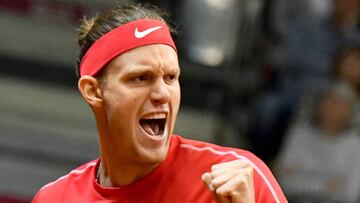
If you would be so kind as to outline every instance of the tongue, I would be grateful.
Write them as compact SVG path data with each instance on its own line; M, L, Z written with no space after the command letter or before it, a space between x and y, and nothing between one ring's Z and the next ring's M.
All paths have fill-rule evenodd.
M158 134L159 132L159 125L155 123L146 123L142 125L142 126L145 131L146 132L151 135L154 136Z

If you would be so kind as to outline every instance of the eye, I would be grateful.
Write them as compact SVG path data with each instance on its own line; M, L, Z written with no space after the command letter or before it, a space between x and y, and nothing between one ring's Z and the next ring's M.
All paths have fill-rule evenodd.
M177 80L178 76L175 74L169 74L165 76L164 79L169 82L173 82L173 81Z
M149 76L145 75L140 75L135 77L132 79L136 82L144 82L149 80Z

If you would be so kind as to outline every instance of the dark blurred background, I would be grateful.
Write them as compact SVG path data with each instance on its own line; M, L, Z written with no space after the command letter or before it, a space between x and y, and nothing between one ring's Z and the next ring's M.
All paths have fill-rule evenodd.
M181 70L182 104L175 132L185 137L250 150L266 162L281 180L280 184L285 185L284 191L293 202L332 202L316 194L332 192L333 187L296 193L309 184L291 186L291 174L281 178L283 165L287 166L282 154L295 154L307 147L289 148L293 129L304 123L309 123L309 128L320 129L319 134L327 134L326 139L335 135L345 138L353 137L352 146L345 144L339 149L339 141L334 141L333 151L360 147L359 135L360 123L359 115L360 59L359 0L171 0L149 0L132 2L151 3L167 11L179 33L174 38L178 47ZM30 202L39 187L67 173L72 169L98 156L97 134L92 113L78 93L75 72L75 63L78 53L76 38L76 28L84 15L92 16L117 4L130 1L98 0L0 0L0 203ZM349 106L349 116L338 119L341 110L324 115L329 119L314 126L311 121L320 108L317 102L325 90L336 89L344 95L345 106ZM360 202L360 184L360 172L359 150L354 149L351 160L356 163L350 170L359 170L353 174L354 183L344 183L344 187L350 184L355 192L341 197L344 202ZM333 180L321 180L313 184L326 185ZM334 130L334 123L346 123ZM340 159L350 159L346 153ZM349 173L348 170L336 173ZM309 132L300 132L301 136ZM329 111L336 109L330 106ZM310 153L305 156L314 157Z

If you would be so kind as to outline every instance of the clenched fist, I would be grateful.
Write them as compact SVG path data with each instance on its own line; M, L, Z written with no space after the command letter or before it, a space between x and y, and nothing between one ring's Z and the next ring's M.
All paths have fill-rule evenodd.
M253 177L253 168L245 161L240 159L232 161L213 165L210 172L207 172L202 175L202 179L203 183L207 186L212 193L216 202L219 203L254 203L255 199Z

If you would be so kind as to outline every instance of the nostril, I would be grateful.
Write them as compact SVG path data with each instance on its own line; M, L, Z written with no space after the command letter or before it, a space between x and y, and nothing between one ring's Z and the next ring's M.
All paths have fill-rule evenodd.
M163 96L165 97L158 98L154 100L153 101L158 104L164 104L168 102L169 101L169 97L165 96L167 97Z
M163 104L168 102L170 98L170 93L167 87L163 87L165 88L159 88L151 92L151 100L155 103L159 104Z

